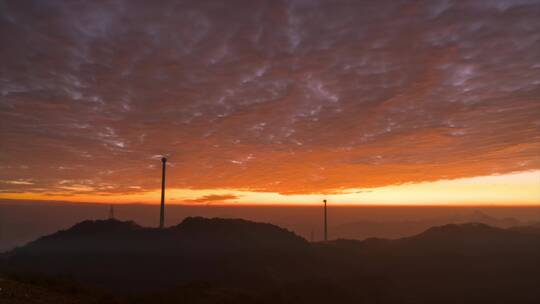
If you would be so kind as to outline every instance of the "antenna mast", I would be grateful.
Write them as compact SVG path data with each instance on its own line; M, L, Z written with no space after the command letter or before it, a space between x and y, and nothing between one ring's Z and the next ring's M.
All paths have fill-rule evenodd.
M325 199L323 200L324 204L324 241L326 241L328 240L327 237L328 236L327 231L327 200Z
M109 219L115 219L114 214L114 208L112 204L110 205L109 214Z
M165 209L165 181L166 165L167 159L164 157L161 158L162 164L162 181L161 198L160 217L160 226L158 227L163 228L164 226L164 222L165 212L164 207Z

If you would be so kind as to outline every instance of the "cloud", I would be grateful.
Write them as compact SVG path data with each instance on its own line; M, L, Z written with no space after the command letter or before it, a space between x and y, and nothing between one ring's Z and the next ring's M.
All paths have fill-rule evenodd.
M13 185L33 185L34 183L30 180L25 180L19 179L21 180L6 180L0 181L1 183Z
M0 184L1 191L69 192L82 185L98 193L122 193L152 190L160 187L160 164L153 155L169 156L168 187L195 189L236 189L290 193L325 193L348 189L540 169L540 35L540 6L537 1L420 1L400 4L389 0L366 4L347 1L229 1L222 3L199 1L161 1L158 6L151 2L116 1L104 2L8 1L0 3L0 44L7 47L0 48L0 180L32 180L33 185Z
M240 198L238 196L230 194L216 195L218 194L214 194L210 195L206 195L195 199L188 200L184 200L184 202L191 203L210 203L227 201Z

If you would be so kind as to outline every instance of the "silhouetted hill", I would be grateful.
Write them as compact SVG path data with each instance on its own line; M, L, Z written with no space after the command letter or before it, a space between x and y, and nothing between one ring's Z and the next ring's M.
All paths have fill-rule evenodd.
M146 228L141 227L132 222L123 222L116 220L85 221L70 228L39 239L9 253L9 268L25 272L67 276L104 288L117 288L130 290L167 288L184 281L196 279L221 280L234 273L228 281L250 278L254 281L268 278L267 268L272 266L273 276L294 278L296 265L290 261L277 258L284 256L307 255L308 243L302 238L289 231L270 224L257 223L235 219L222 219L186 218L181 224L166 229Z
M485 224L477 223L469 223L465 224L451 224L437 227L433 227L418 235L413 237L403 239L399 242L412 249L419 250L426 250L450 253L457 253L465 255L512 254L521 254L525 251L530 252L540 252L540 242L533 242L537 238L510 230L492 227Z
M12 253L25 254L64 254L78 252L86 253L93 252L119 251L129 249L124 247L133 235L142 232L145 228L138 226L136 223L129 221L124 222L112 219L108 220L84 221L75 225L69 229L60 231L50 235L42 237L35 241L30 243L23 247L15 249Z
M540 235L540 221L539 223L535 223L527 225L523 225L519 226L511 227L510 230L518 232L532 234L536 234Z
M4 271L26 275L33 273L71 277L78 281L105 289L139 294L148 291L161 291L160 296L173 302L188 297L190 303L354 303L537 303L540 293L537 285L540 274L540 235L522 232L518 229L503 229L477 223L455 224L433 227L415 236L393 240L371 238L363 241L349 240L310 243L291 232L276 226L237 219L209 219L197 217L185 219L182 223L165 229L143 228L134 223L114 220L82 222L69 229L39 239L10 253L4 266ZM204 298L206 302L196 302Z
M177 252L182 253L212 249L222 251L271 249L276 251L283 250L293 250L308 245L305 240L291 232L271 224L249 222L241 219L223 219L217 218L209 219L198 217L189 217L177 225L166 229L144 228L132 222L125 222L113 219L81 222L68 229L41 238L13 251L19 254L42 254L46 252L50 253L63 254L74 252L110 253L111 252L131 254L157 252Z
M274 250L292 250L301 247L305 247L307 244L306 240L287 230L271 224L257 223L240 219L226 219L216 218L210 219L199 217L188 217L178 225L170 228L174 233L176 238L181 237L192 240L199 239L204 246L225 246L228 248L236 247L245 249L250 247L259 250L263 249Z
M510 217L499 218L490 216L478 209L473 211L460 214L446 215L446 216L415 220L374 221L370 220L357 221L339 225L331 229L333 235L338 235L343 238L362 239L369 237L373 237L398 238L418 234L431 227L449 224L480 223L499 228L507 228L520 225L520 221Z
M456 216L454 220L456 224L463 223L480 223L500 228L507 228L521 224L520 221L514 218L508 217L501 218L497 218L490 216L480 210L476 210L471 213L461 216Z
M540 273L540 236L474 223L467 223L433 227L415 236L393 240L371 238L363 241L347 240L340 240L319 244L321 252L337 271L335 275L340 281L349 282L359 277L378 279L383 281L383 294L389 297L384 299L384 303L424 303L428 302L447 303L535 303L540 297L540 291L536 290L535 283ZM478 290L475 292L465 293L470 289Z
M141 229L143 228L132 221L121 221L114 219L108 219L106 220L89 220L81 222L75 225L69 229L60 231L52 235L60 237L66 237L73 236L78 237L84 235L91 235L107 233L128 232Z

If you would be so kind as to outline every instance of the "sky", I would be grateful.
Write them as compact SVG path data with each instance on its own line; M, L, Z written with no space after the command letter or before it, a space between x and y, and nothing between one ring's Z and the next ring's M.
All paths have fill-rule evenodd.
M540 6L539 0L411 1L294 0L288 1L110 1L0 1L0 198L109 202L159 202L161 154L168 156L167 197L170 202L192 204L319 204L324 197L337 204L412 205L540 205Z

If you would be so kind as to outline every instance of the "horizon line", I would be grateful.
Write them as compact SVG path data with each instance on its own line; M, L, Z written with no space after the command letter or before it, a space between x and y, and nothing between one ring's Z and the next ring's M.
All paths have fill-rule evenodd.
M328 207L370 208L372 207L381 208L393 208L397 207L410 208L540 208L540 204L504 204L490 203L470 204L464 203L456 204L452 203L426 204L366 204L344 203L331 203L330 200ZM103 202L81 201L57 200L29 199L22 199L0 198L0 206L12 203L41 204L51 203L55 204L88 205L138 205L155 206L159 207L160 202ZM320 207L324 204L308 203L303 204L293 203L282 203L278 204L262 203L220 203L216 202L212 203L184 203L166 202L166 206L197 207L270 207L274 208L279 207Z

